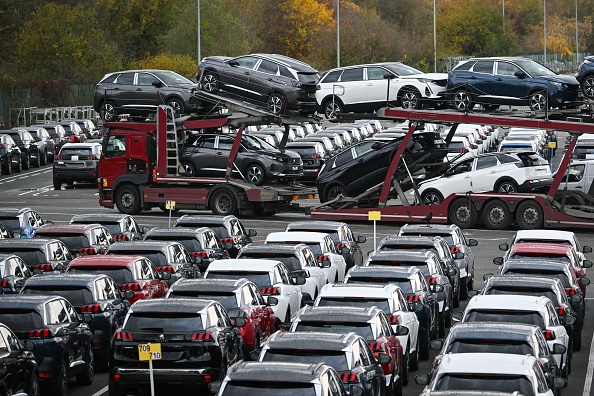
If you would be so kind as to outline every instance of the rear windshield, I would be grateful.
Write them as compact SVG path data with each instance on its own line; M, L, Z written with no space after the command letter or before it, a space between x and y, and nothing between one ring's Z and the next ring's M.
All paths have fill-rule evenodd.
M200 314L196 313L164 312L134 312L128 316L124 325L124 329L128 331L140 331L162 333L167 332L167 333L190 332L204 330L203 324Z
M69 267L67 271L68 273L79 274L103 274L107 275L113 279L115 283L121 287L121 285L129 283L133 283L135 281L134 276L132 272L128 267L118 266L99 266L95 267L91 266L82 266L78 267L76 266L74 267Z
M564 288L571 288L570 280L564 272L543 271L536 268L534 269L513 269L505 271L505 275L525 275L529 274L529 275L550 277L555 278L560 280Z
M408 267L413 266L419 268L423 273L426 278L430 276L428 265L424 263L416 261L403 261L385 260L381 260L372 259L369 264L370 266L381 265L389 266Z
M346 353L343 351L333 351L314 349L268 349L265 353L263 361L280 362L287 362L298 363L315 364L322 362L329 365L338 371L346 371L350 369L346 357Z
M132 251L120 250L110 251L110 254L132 255L137 256L142 256L148 258L156 267L162 266L168 264L166 255L160 251L130 250Z
M558 300L558 296L553 290L549 289L540 288L532 287L516 286L495 286L487 290L485 294L490 295L518 295L539 296L537 297L543 296L548 298L552 301L555 306L559 306L561 302Z
M0 217L0 223L1 223L9 230L16 230L20 228L20 222L18 218L14 217Z
M304 332L311 331L329 333L344 333L355 332L366 340L370 341L375 339L370 323L360 322L332 322L310 321L300 321L296 327L296 332Z
M302 269L301 264L299 258L291 254L287 254L267 253L264 252L260 253L252 252L245 255L242 255L238 258L243 259L267 259L276 260L281 262L285 264L289 271L294 271Z
M298 72L297 75L300 82L307 83L316 83L319 81L319 77L318 73L310 73Z
M412 289L411 283L409 279L405 278L383 278L373 277L355 276L351 276L347 279L345 279L346 283L350 284L355 283L364 283L387 284L394 284L400 287L405 294L410 293L415 293Z
M505 375L501 374L493 375L467 374L446 374L438 378L435 385L434 390L453 390L460 391L464 390L491 391L506 392L510 393L518 391L523 395L528 396L535 396L531 381L522 375Z
M466 148L463 142L451 142L448 146L448 152L453 153L461 152Z
M43 232L42 230L38 230L35 237L39 237L57 239L61 241L66 245L69 250L77 250L81 248L90 247L90 242L86 235L82 234L51 233Z
M19 256L29 266L40 264L44 264L48 262L43 250L38 249L24 248L17 248L9 247L1 248L0 246L0 253L13 254Z
M527 341L499 339L456 339L448 345L446 351L445 349L444 354L451 353L502 353L506 354L535 355L535 351Z
M145 240L166 241L173 241L181 243L185 247L188 252L194 252L201 251L202 249L201 245L199 240L194 237L179 236L169 235L162 236L154 235L150 235L145 238Z
M209 271L206 277L213 279L235 279L246 278L256 284L260 288L272 285L271 282L270 276L268 272L263 273L263 272L234 271L225 272L223 271L217 271L215 272Z
M27 334L31 330L44 328L42 313L32 309L1 308L0 311L0 322L6 325L20 337Z
M405 236L438 236L444 239L448 245L450 247L454 246L454 242L452 237L450 234L440 233L431 233L423 232L425 233L415 232L404 232L400 235Z
M93 152L91 148L72 148L62 147L59 154L61 156L65 159L69 159L73 156L85 157L92 156Z
M21 294L38 295L43 295L60 296L66 298L73 306L78 307L85 305L93 304L95 302L92 291L85 287L71 287L57 286L36 286L23 288Z
M175 226L180 227L207 227L213 230L218 237L222 239L225 238L229 238L230 236L226 228L219 224L209 224L205 222L198 222L182 221Z
M265 382L256 380L252 381L231 381L227 383L221 396L243 396L247 395L270 396L277 396L281 395L292 396L316 396L317 394L313 383L295 383L284 381Z
M558 262L558 261L570 263L570 259L567 255L548 254L537 252L535 253L516 253L510 256L510 259L515 260L515 259L532 258L539 258L553 260Z
M317 305L324 307L330 306L351 307L361 307L365 308L369 307L376 306L383 311L387 313L391 313L390 305L387 299L354 298L336 298L322 297Z
M508 322L532 325L537 325L542 329L546 329L543 317L537 312L514 310L507 311L501 310L471 310L464 318L464 322L483 322L487 321L496 322Z
M167 298L196 298L213 300L217 301L223 305L227 309L232 309L239 308L237 298L234 293L215 292L193 291L180 291L173 289Z
M313 147L288 147L286 148L299 154L299 155L304 156L310 156L318 153L316 149Z

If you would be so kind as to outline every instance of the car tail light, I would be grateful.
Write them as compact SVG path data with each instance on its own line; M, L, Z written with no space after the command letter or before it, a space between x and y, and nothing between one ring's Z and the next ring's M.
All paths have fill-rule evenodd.
M276 287L266 287L261 289L261 294L266 295L280 295L280 289Z
M199 257L204 258L208 258L208 252L204 251L199 251L197 252L192 252L191 255L192 258Z
M87 160L97 160L98 158L98 157L94 155L91 155L87 157Z
M0 149L6 149L6 145L2 144L0 144Z
M103 309L102 309L100 304L92 304L90 305L86 305L81 307L81 313L96 313L103 312Z
M555 334L554 332L550 330L545 330L547 331L543 331L543 334L546 340L555 340L556 338Z
M317 261L321 263L322 262L325 260L329 260L329 257L326 255L320 255L318 256L317 257Z
M435 278L430 277L426 278L427 281L429 285L433 284L437 284L437 279Z
M339 374L339 376L342 382L356 382L357 380L357 374L355 373L347 373L343 374Z
M313 159L317 158L321 158L321 154L317 153L313 154L312 154L311 158Z
M200 333L196 333L192 334L191 339L193 341L212 341L214 340L211 333L209 332L198 332Z
M44 264L38 264L34 266L35 271L36 270L45 271L51 271L52 269L52 265L48 263Z
M133 291L138 291L143 290L143 286L139 283L136 282L134 283L123 284L121 288L122 291L130 290Z
M336 247L337 249L341 249L346 247L346 244L344 243L336 243Z
M234 243L234 239L231 237L227 238L221 239L221 243L229 243L233 244Z
M133 340L133 336L132 333L128 332L121 331L117 331L115 334L116 340L128 341L132 341Z
M398 315L395 315L391 316L387 316L388 321L393 324L398 324L400 319L400 316Z
M113 380L116 382L120 381L121 377L121 375L117 373L114 373L113 376Z
M0 281L0 287L7 288L13 287L12 286L9 280L3 279L4 280Z
M41 371L43 372L39 372L39 378L51 378L53 374L52 372L45 372Z
M116 234L118 235L113 235L114 240L117 240L126 241L130 240L129 236L125 234Z
M573 295L577 293L576 289L574 288L567 288L565 289L566 295Z
M460 153L467 153L468 151L468 149L464 148L465 149L460 149Z
M80 255L93 255L97 254L97 252L95 248L82 248L77 251Z
M452 248L450 249L452 253L456 253L460 252L460 247L456 246L452 246L454 247L450 247Z
M418 295L411 295L407 296L408 303L409 302L418 302L420 299Z
M565 315L565 308L563 307L556 307L556 311L557 311L559 315Z
M210 383L212 380L212 378L210 374L205 374L204 377L204 381L208 383Z
M173 266L162 266L160 267L156 267L157 272L163 273L164 272L174 273L175 271Z
M54 337L50 330L46 328L47 329L43 329L31 330L28 334L29 338L50 338Z

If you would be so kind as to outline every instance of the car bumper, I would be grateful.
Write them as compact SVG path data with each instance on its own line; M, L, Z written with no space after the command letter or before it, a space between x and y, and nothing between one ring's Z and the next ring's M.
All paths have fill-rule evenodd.
M558 90L553 92L550 92L549 97L550 105L553 107L576 107L581 106L584 102L584 98L580 90L573 91L565 90Z
M155 384L161 384L174 385L178 384L200 386L205 386L211 381L216 379L218 374L212 369L206 368L184 369L163 368L161 369L153 369L153 378ZM113 379L115 375L119 375L119 380L111 382L116 388L121 389L132 387L136 387L150 384L149 372L148 368L116 368L111 375Z
M526 182L519 186L519 192L547 192L553 182L553 178L547 178L545 179L538 179L526 181Z
M53 174L54 179L58 179L62 181L84 181L95 182L97 181L98 173L96 168L91 169L67 170L58 169L54 169Z
M285 165L271 164L269 171L272 177L281 178L293 178L295 179L301 177L304 173L302 165Z

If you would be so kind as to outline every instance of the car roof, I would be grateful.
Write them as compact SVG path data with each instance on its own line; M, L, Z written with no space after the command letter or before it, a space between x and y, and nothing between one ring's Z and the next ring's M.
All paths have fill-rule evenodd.
M473 323L459 323L452 327L448 337L448 341L459 339L491 339L514 340L518 341L531 339L533 333L540 330L539 326L515 323L485 322L475 322Z
M61 233L69 234L74 233L80 233L82 234L88 231L99 227L104 228L99 224L95 223L89 224L78 224L80 223L73 224L67 223L69 224L48 224L44 225L36 230L36 234L43 234L44 232Z
M182 216L176 220L176 224L184 222L193 222L213 224L219 224L223 225L227 221L237 217L230 215L225 216L217 215L186 215L188 214Z
M0 253L0 262L4 261L10 258L15 257L19 258L20 257L12 253Z
M542 258L533 258L535 259L529 258L531 259L516 259L508 260L503 263L502 268L517 269L531 269L537 271L555 271L570 272L569 266L566 262L560 261L547 260Z
M437 238L442 238L438 236L408 236L388 235L380 241L380 244L395 245L410 245L422 247L429 246L435 246L437 243Z
M412 266L401 267L399 266L374 265L372 266L354 266L348 271L347 275L351 276L357 276L366 275L369 277L404 277L408 278L412 276L417 272L421 271L418 267Z
M62 243L58 239L35 238L6 238L4 239L0 239L0 248L8 247L17 248L28 248L33 247L37 248L44 247L49 243L53 242L57 242Z
M414 224L408 223L403 225L400 229L400 231L415 232L429 232L434 231L442 233L450 233L458 227L452 224L451 225L441 224Z
M70 267L89 266L104 266L108 267L117 266L127 267L131 265L135 262L139 260L143 260L146 258L140 255L136 256L132 255L123 255L111 254L109 255L96 255L82 256L75 258L71 261L69 265Z
M38 286L42 285L47 286L93 286L96 280L107 277L106 275L100 274L72 274L65 273L61 274L49 274L42 276L34 276L27 279L24 287L31 286Z
M453 354L451 353L443 356L437 369L438 374L449 373L462 373L514 375L525 375L532 378L531 371L536 360L535 356L525 355L491 353L469 353Z
M476 295L468 303L466 311L473 310L489 309L500 310L508 310L513 311L517 310L522 311L546 311L545 304L550 301L547 297L539 296L513 295Z
M547 243L529 242L511 245L510 253L535 253L552 254L567 255L573 248L572 246L563 244Z
M553 289L557 287L563 288L560 280L555 278L540 276L514 276L496 275L491 277L485 281L485 285L488 283L493 286L498 285L502 285L519 286L541 288L547 287Z
M88 148L101 147L102 145L101 143L91 142L85 142L81 143L67 143L62 146L62 150L64 148Z
M120 242L110 245L108 249L108 253L115 251L132 251L155 250L162 250L174 244L178 246L179 242L171 241L149 241L141 240L143 241L138 241Z
M0 309L4 308L11 309L42 309L45 303L53 300L65 298L58 296L36 295L10 294L8 295L3 295L0 299Z
M298 221L292 222L287 225L287 228L292 229L322 230L338 230L342 227L348 225L343 222L329 221L315 220L310 221Z
M366 323L373 318L382 312L377 306L365 307L347 307L349 308L334 306L320 307L304 306L298 313L297 317L302 321L333 321L356 322L361 322Z
M170 286L170 290L181 291L208 291L233 292L245 285L253 283L247 279L243 278L235 280L223 279L202 278L192 279L182 278Z
M0 217L15 216L15 217L27 211L31 211L33 209L26 207L22 208L1 208L0 211Z
M268 272L274 269L278 265L282 264L280 261L264 259L219 259L210 263L207 270L208 272L217 271L227 271L232 270L236 271L259 272Z
M308 246L304 244L298 244L294 245L277 243L272 244L268 244L261 242L253 242L243 247L240 251L242 254L252 252L260 252L264 253L268 252L272 254L275 253L289 253L294 254L305 248L308 248Z
M294 241L298 243L312 243L319 242L323 241L328 234L319 232L306 232L293 231L289 232L270 232L266 238L266 242L287 242Z
M269 381L277 381L281 380L285 383L310 383L321 376L325 372L331 368L323 363L311 364L283 362L248 362L242 360L231 366L227 371L227 377L232 381L244 381L248 382Z
M72 221L92 222L103 223L107 221L116 222L124 219L131 216L125 214L115 213L95 213L93 214L84 214L74 215L71 220Z
M139 300L131 307L129 312L176 312L197 313L201 312L209 306L217 302L213 300L194 298L180 298L168 299L160 298L158 299L149 299Z
M379 297L384 298L392 296L393 292L400 289L397 285L393 284L352 284L326 284L319 293L319 297L348 297L352 296L357 297L368 298Z
M418 251L402 249L396 250L382 251L376 252L372 252L368 257L369 262L378 261L384 261L403 262L407 261L416 262L426 262L433 257L437 257L434 252L428 251L422 252Z
M149 238L151 236L195 236L202 233L206 231L213 231L207 227L194 228L188 227L174 227L170 228L166 227L161 227L159 228L154 228L146 233L146 238Z
M553 239L566 240L573 241L575 233L570 231L560 230L538 229L540 230L518 230L515 236L515 240L529 239L533 239L537 238L542 239Z
M265 344L264 349L299 349L326 350L341 351L356 341L361 337L354 332L344 334L317 332L289 332L277 331L269 337Z
M282 55L278 54L260 53L255 53L250 55L252 55L276 61L292 68L299 72L310 72L317 73L317 70L313 68L309 65L304 62Z
M485 60L506 60L510 61L527 60L531 61L529 60L531 59L519 56L507 56L503 57L475 57L468 59L468 61Z

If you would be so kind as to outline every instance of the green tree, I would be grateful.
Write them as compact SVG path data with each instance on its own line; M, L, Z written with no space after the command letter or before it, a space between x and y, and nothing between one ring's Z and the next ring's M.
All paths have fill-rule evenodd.
M195 58L186 55L170 54L159 54L159 55L129 63L129 67L135 69L151 69L170 70L178 73L188 78L193 78L196 73L196 62Z

